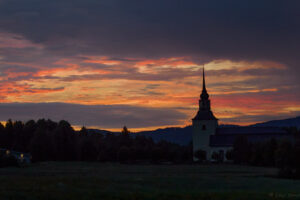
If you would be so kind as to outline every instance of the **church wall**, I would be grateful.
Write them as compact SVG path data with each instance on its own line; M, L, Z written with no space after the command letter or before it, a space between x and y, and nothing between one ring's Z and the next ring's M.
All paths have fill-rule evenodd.
M209 145L210 141L210 135L214 135L216 131L216 129L218 125L217 120L193 120L193 151L194 153L199 150L202 150L206 151L208 160L211 156L211 149ZM194 157L194 161L197 161L197 158Z

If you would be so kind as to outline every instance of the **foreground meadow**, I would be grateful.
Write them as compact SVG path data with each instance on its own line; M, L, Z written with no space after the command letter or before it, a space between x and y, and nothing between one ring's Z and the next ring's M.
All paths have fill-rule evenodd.
M300 181L271 178L276 175L277 169L251 167L228 165L133 165L111 164L77 162L46 162L34 164L27 168L0 168L0 199L17 200L15 199L30 200L51 199L55 200L64 199L76 200L109 199L168 199L172 200L181 199L217 199L224 200L229 199L236 200L250 199L248 200L263 199L300 199Z

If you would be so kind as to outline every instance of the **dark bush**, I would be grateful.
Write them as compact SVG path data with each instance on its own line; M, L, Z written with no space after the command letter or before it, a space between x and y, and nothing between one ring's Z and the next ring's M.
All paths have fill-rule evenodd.
M18 161L14 156L10 155L9 155L2 154L0 157L0 167L18 167L20 166Z

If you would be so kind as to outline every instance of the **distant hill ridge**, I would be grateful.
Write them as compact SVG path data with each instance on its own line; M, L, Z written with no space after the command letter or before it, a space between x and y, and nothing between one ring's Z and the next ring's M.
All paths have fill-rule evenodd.
M133 137L137 135L141 135L152 138L154 142L158 142L162 140L182 145L188 145L192 140L192 126L187 126L182 128L180 127L172 127L160 129L149 131L144 131L133 133L132 134ZM296 127L300 130L300 116L298 116L298 117L280 120L274 120L261 123L259 123L249 126L260 127ZM116 132L112 132L104 130L93 129L89 129L90 134L95 133L99 133L105 135L109 133L118 133ZM238 125L220 125L220 127L238 127Z
M261 123L258 123L251 126L268 127L298 127L296 128L300 129L300 116L297 116L299 117L285 119L281 120L273 120Z

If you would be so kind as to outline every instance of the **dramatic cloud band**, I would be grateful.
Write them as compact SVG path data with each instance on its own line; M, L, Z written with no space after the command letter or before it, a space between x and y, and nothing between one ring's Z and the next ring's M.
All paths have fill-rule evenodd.
M0 102L9 107L10 103L28 103L59 102L89 105L97 105L102 108L108 106L123 105L132 115L126 116L133 127L144 127L170 125L187 125L197 110L197 102L201 86L200 79L202 64L206 65L208 89L211 96L214 110L221 122L245 124L276 118L291 117L300 113L300 55L300 2L296 1L259 0L247 1L234 0L226 1L216 0L206 1L154 0L150 1L136 0L129 1L115 0L96 1L92 0L29 0L25 1L15 0L0 0ZM137 120L134 114L136 108L153 109L146 112L144 117L154 121L135 124L130 122ZM158 111L174 113L184 113L168 120L156 115ZM84 116L91 121L90 125L100 125L92 116ZM108 123L101 125L110 128L120 126ZM38 104L40 109L49 104ZM13 116L22 118L22 112ZM157 117L163 122L153 120ZM110 118L118 120L111 114ZM2 116L7 119L10 115ZM116 110L115 116L119 116Z

